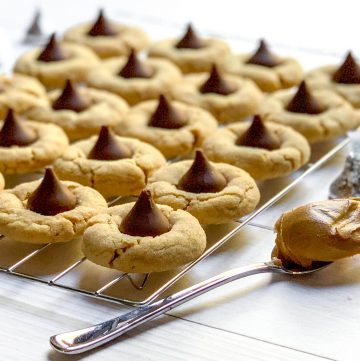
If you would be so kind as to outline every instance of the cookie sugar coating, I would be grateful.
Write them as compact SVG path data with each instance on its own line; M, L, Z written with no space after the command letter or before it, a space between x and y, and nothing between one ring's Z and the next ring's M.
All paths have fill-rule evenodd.
M167 129L149 126L150 120L158 105L158 100L152 100L150 101L142 102L130 109L121 122L114 129L115 132L123 136L127 136L137 138L150 144L159 149L166 158L171 158L188 154L196 148L201 145L205 138L217 129L217 122L211 114L201 108L189 105L176 101L170 103L186 122L186 125L177 129Z
M107 204L104 198L96 191L92 189L73 182L62 182L76 197L76 205L74 209L60 213L54 216L46 216L32 211L27 208L27 201L30 195L39 185L41 180L32 182L24 183L12 189L0 191L0 233L12 239L30 243L45 243L66 242L82 235L89 218L98 213L103 209L107 209Z
M116 136L117 140L131 150L131 158L127 158L110 161L105 161L88 159L88 155L97 140L97 136L94 136L89 139L77 142L71 145L64 153L54 164L55 169L60 178L75 181L98 190L104 197L108 197L122 195L137 195L146 185L148 176L165 164L165 159L159 151L150 145L135 139Z
M90 72L87 78L87 83L92 87L109 91L123 97L131 106L145 100L153 99L157 99L162 92L166 94L174 83L178 83L181 79L181 74L178 68L170 62L164 59L155 59L151 58L143 60L146 66L150 67L154 72L150 78L124 78L118 74L128 61L128 57L117 57L103 61L101 65Z
M222 162L230 164L243 169L256 179L269 179L284 176L298 169L308 161L310 156L310 148L308 143L302 135L289 127L269 122L266 122L265 125L279 144L279 148L274 150L236 145L236 141L240 136L246 132L250 125L248 122L239 122L218 130L204 142L203 149L208 158L215 162Z
M137 272L141 273L160 272L173 269L192 261L201 255L206 245L206 236L204 231L197 220L187 212L180 210L174 210L167 206L159 205L160 210L168 219L171 227L169 231L158 236L152 237L131 236L123 233L119 230L120 224L135 204L130 203L109 208L107 211L92 218L89 222L83 238L83 252L89 260L104 267L117 269L124 272Z
M178 188L178 185L181 179L191 166L193 162L192 160L187 160L174 163L162 168L149 178L149 182L148 189L150 189L156 202L170 206L175 209L180 209L185 210L197 218L201 224L220 224L235 220L253 211L260 199L260 194L255 182L245 171L230 165L222 163L211 163L225 178L227 183L221 191L209 193L194 193L185 191Z

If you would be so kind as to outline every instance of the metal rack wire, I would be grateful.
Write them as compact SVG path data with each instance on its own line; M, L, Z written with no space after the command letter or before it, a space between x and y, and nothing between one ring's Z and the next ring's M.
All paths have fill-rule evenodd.
M139 306L150 303L157 298L166 290L173 285L196 265L215 251L235 235L244 227L251 222L260 214L266 210L278 201L297 185L301 180L319 168L348 144L349 140L345 139L312 164L309 164L302 173L289 184L246 218L238 222L234 228L215 242L197 259L184 267L174 274L169 276L161 285L152 291L150 295L140 300L133 300L128 297L118 297L104 293L123 280L127 280L133 290L139 291L143 290L151 276L150 274L140 275L121 273L111 279L103 284L95 290L90 290L83 288L69 285L61 281L68 275L74 272L86 261L86 257L82 257L77 260L51 278L47 279L24 272L19 271L20 267L25 265L35 257L40 255L50 248L55 246L50 243L43 245L27 254L19 260L7 267L0 267L0 271L10 275L42 283L52 287L57 287L89 296L114 302Z

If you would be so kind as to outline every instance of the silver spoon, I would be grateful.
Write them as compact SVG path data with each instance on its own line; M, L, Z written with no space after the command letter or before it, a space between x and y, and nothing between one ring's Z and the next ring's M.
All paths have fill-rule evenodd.
M196 297L220 286L241 278L256 274L265 273L275 273L286 274L294 276L299 275L307 275L322 269L331 263L319 263L318 267L310 270L292 269L288 269L271 262L258 263L248 266L233 269L222 273L192 286L151 304L140 307L123 315L84 329L69 332L52 336L50 342L53 348L59 352L69 354L76 354L86 352L110 341L130 330Z

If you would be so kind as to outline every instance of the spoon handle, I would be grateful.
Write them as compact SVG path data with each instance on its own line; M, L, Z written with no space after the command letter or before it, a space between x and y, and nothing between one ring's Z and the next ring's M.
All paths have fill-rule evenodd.
M50 342L53 348L59 352L69 354L76 354L91 350L112 340L126 332L146 322L151 320L164 313L204 293L235 280L241 278L256 274L271 272L281 272L278 268L271 263L258 263L248 266L233 269L220 274L192 286L151 304L137 308L130 312L99 324L83 329L52 336Z

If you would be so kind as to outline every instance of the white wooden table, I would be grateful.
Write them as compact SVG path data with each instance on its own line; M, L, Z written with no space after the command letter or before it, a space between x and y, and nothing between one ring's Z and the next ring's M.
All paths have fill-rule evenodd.
M335 263L326 270L305 278L291 279L277 276L259 275L235 282L194 300L152 323L128 334L121 339L92 353L76 356L63 356L51 350L48 343L49 335L89 325L128 311L129 307L117 305L0 274L0 361L114 360L320 360L325 359L360 360L360 260L356 257ZM0 60L5 71L10 69L15 57L27 48L19 43L36 4L43 10L43 24L46 32L61 31L70 25L93 17L100 3L113 18L143 26L154 39L179 34L181 27L191 19L202 33L224 35L238 51L252 49L257 38L264 37L272 43L275 51L292 54L299 57L307 68L329 62L338 62L343 53L350 47L360 55L360 43L358 39L358 9L353 1L332 2L278 1L190 1L186 0L175 2L138 0L130 2L70 0L54 1L11 0L0 2ZM230 268L268 259L274 242L273 224L281 212L306 202L326 198L329 185L341 168L347 151L343 151L306 179L280 202L256 219L256 226L248 226L218 251L196 267L174 287L168 293L178 290Z

